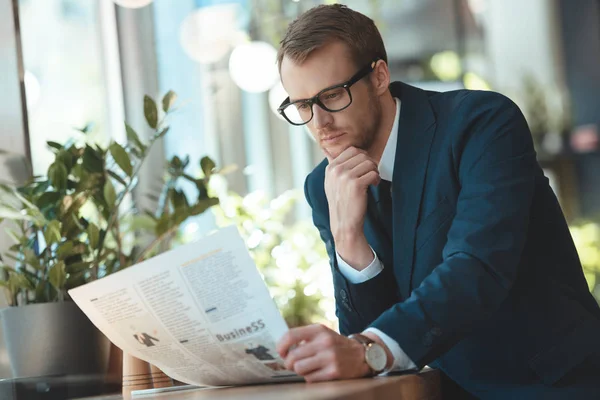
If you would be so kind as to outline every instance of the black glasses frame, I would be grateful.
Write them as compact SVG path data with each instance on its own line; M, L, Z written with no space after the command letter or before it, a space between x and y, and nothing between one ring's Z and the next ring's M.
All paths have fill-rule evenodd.
M314 115L313 105L315 104L319 105L322 109L328 112L339 112L349 107L353 101L350 87L362 79L374 70L376 63L381 59L376 59L361 69L345 83L331 86L322 90L314 96L308 99L297 100L291 103L288 96L277 109L278 113L287 121L292 125L301 126L307 124L313 119ZM338 88L344 88L349 95L350 101L345 107L337 110L331 110L324 105L319 98L323 93ZM288 107L301 103L309 104L311 111L311 116L306 122L298 123L293 122L286 116L284 110Z

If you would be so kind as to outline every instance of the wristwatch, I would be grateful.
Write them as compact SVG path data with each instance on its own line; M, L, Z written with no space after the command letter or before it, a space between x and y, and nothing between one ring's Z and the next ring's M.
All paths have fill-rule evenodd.
M387 363L387 354L382 346L366 336L361 334L353 334L347 337L351 339L355 340L360 343L365 347L365 361L371 371L372 375L377 375L384 371L386 367Z

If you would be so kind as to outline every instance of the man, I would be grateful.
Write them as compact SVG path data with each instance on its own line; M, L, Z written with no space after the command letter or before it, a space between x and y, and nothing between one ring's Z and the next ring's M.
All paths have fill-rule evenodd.
M305 195L312 208L314 222L327 246L333 274L341 335L319 325L290 329L277 346L288 367L310 382L363 377L395 370L417 370L427 365L439 369L474 397L494 399L600 398L600 309L588 291L576 251L558 203L536 160L530 133L520 110L508 99L496 93L462 90L445 93L427 92L399 82L391 83L383 41L372 20L342 5L311 8L289 26L278 56L283 85L290 97L280 106L280 112L290 123L307 126L327 158L306 178Z

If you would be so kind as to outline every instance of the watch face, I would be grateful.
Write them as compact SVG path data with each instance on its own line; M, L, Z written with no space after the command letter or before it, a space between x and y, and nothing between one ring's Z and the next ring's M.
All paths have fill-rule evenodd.
M377 372L383 371L385 369L387 362L387 355L384 349L378 343L373 343L366 349L366 353L365 355L366 361L370 368Z

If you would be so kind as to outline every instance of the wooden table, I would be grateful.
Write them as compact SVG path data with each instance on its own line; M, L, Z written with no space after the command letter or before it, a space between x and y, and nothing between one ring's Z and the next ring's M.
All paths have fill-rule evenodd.
M187 390L179 392L174 392L136 397L140 399L171 400L200 400L207 399L230 400L281 400L305 400L309 399L320 400L344 399L351 400L383 400L387 399L406 400L441 400L440 376L438 371L428 370L417 374L388 376L355 380L326 382L310 384L302 383L286 383L228 388Z

